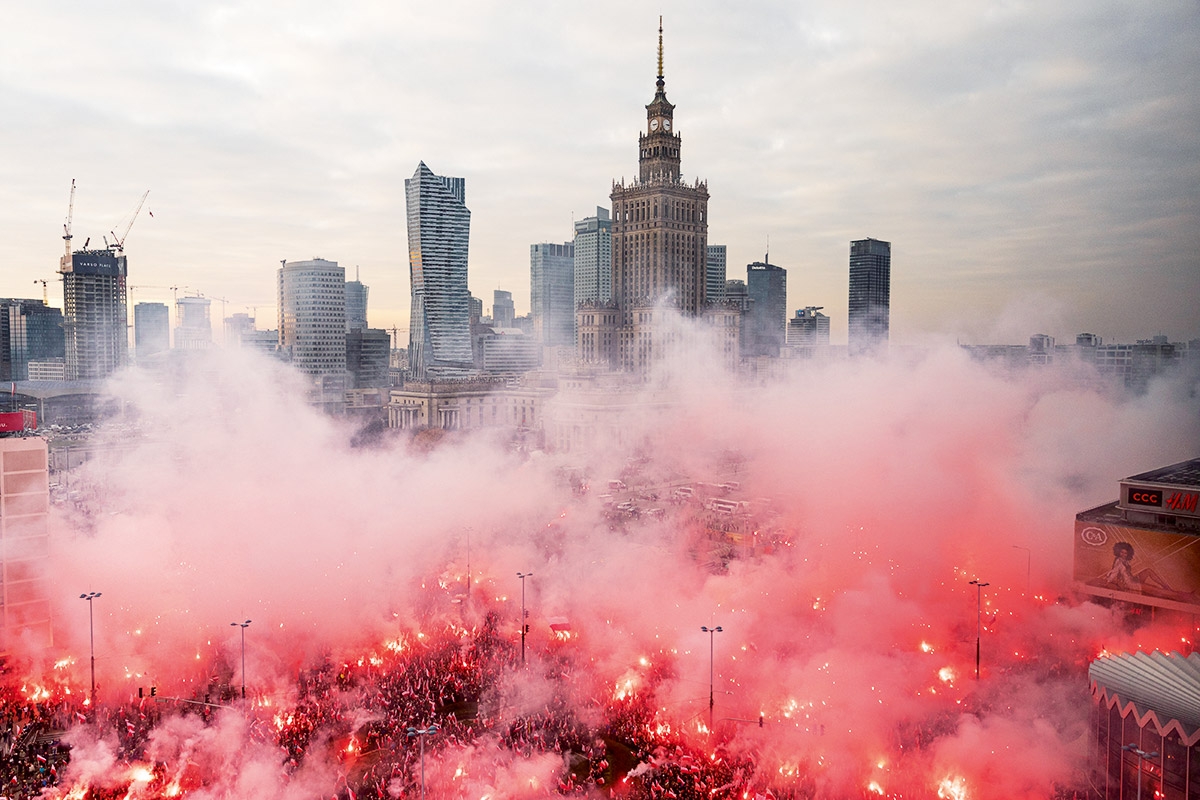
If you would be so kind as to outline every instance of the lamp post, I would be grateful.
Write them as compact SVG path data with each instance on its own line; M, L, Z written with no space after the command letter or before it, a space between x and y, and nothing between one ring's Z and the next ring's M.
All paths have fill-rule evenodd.
M709 708L709 731L711 732L713 728L714 696L714 664L715 642L715 633L724 630L719 626L710 629L706 626L702 626L701 630L710 634L710 685Z
M1031 584L1031 549L1027 547L1016 545L1011 545L1015 549L1025 550L1027 557L1027 578L1026 595L1030 594Z
M1122 746L1121 750L1132 752L1138 756L1138 774L1137 799L1141 800L1142 775L1143 771L1143 762L1148 759L1157 759L1159 755L1158 751L1146 752L1140 749L1133 742Z
M419 741L420 745L421 779L421 798L424 800L425 796L424 744L424 737L438 731L440 727L436 724L432 724L424 728L409 727L406 732L407 738L417 737Z
M521 580L521 663L525 665L525 655L526 635L528 631L528 624L526 623L527 613L525 609L525 578L532 576L532 573L524 573L518 572L517 575Z
M241 696L244 702L246 696L245 683L246 674L245 667L245 629L251 624L251 620L248 619L243 622L231 622L230 625L241 628L241 651L242 673L242 679Z
M102 592L90 592L80 595L80 599L88 600L89 606L90 661L91 673L90 696L90 705L93 710L95 707L95 666L94 643L94 631L93 600L101 596Z
M972 585L976 585L978 590L977 595L977 631L976 662L975 675L977 681L980 677L980 662L981 640L981 606L982 588L989 585L989 583L975 579L969 582Z

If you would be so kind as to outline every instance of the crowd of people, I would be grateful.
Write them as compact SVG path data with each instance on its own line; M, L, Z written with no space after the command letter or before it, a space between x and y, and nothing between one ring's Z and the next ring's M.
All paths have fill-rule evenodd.
M420 793L424 759L452 763L464 753L491 753L495 761L559 760L554 790L567 797L611 793L630 800L707 800L741 797L798 800L819 796L819 786L803 767L785 776L756 764L753 754L721 747L722 736L683 735L678 720L661 719L656 689L671 677L669 667L656 666L643 676L638 692L613 693L611 687L595 696L573 676L575 651L569 646L541 648L525 667L548 692L516 703L509 689L523 659L516 641L492 612L468 627L448 620L442 630L404 636L402 643L351 659L331 654L299 673L286 702L260 702L253 696L242 704L230 671L222 672L191 701L164 704L145 698L90 707L83 692L62 686L43 690L7 680L0 687L0 800L35 798L58 785L73 756L62 736L70 729L85 725L106 741L124 764L145 769L138 797L179 796L217 779L194 770L181 787L182 764L155 763L146 753L153 731L169 715L197 715L202 725L217 724L227 705L249 716L248 738L278 749L282 780L292 780L308 762L334 766L337 777L323 791L339 800L380 800ZM899 753L916 749L953 728L953 715L928 719L897 732ZM130 779L88 787L87 800L129 797ZM429 795L440 795L436 771Z

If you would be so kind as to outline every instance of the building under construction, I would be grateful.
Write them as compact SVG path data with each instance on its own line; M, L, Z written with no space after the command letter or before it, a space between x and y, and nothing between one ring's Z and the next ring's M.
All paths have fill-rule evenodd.
M60 270L63 279L66 380L103 378L126 364L128 352L127 315L126 257L116 248L92 250L78 250L62 258Z
M64 291L65 379L72 380L104 378L128 363L127 265L123 243L150 191L144 194L119 236L113 231L111 243L105 236L105 249L88 249L86 240L83 249L72 251L71 246L75 184L72 180L68 213L64 227L64 255L59 259Z

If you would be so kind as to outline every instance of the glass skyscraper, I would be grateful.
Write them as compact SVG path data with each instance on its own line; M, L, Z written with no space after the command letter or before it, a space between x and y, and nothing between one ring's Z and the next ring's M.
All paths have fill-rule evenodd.
M530 245L531 273L531 310L536 338L545 346L572 346L574 342L574 245L570 242L561 244L542 243Z
M886 349L889 333L890 305L890 242L868 238L851 242L849 268L848 352L853 355L863 355L881 352Z
M467 268L470 212L465 205L465 179L435 175L422 161L413 176L405 181L412 304L411 309L409 354L410 374L417 379L427 378L432 373L453 373L471 369L473 363L470 332L470 299Z
M727 245L708 244L707 248L706 269L706 302L722 302L725 298L725 286L727 278Z
M785 341L787 320L786 311L787 273L785 269L765 262L755 262L747 266L747 290L751 300L749 332L751 336L750 351L753 355L778 356Z
M597 206L595 216L575 221L574 254L574 308L584 301L607 302L612 296L612 222L608 209Z

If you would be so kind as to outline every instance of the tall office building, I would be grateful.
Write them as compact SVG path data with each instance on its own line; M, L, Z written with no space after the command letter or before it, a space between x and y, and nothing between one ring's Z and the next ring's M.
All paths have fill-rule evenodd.
M795 311L795 316L788 322L787 341L788 346L803 347L828 346L830 342L830 320L828 316L820 313L822 307L807 307Z
M574 270L575 248L572 242L561 244L542 243L530 245L531 291L531 314L533 318L535 339L546 347L569 346L574 345Z
M494 293L492 318L494 327L512 328L515 320L515 306L513 302L511 292L497 289Z
M176 300L175 348L179 350L203 350L212 347L212 331L210 315L211 300L201 297L183 297Z
M29 365L31 361L37 362L60 361L65 357L65 344L62 313L57 309L46 306L42 301L29 299L1 299L0 304L0 380L7 381L29 380Z
M278 339L280 352L299 370L312 377L322 379L329 377L344 381L346 372L345 271L335 262L318 258L309 261L285 262L278 271Z
M727 246L709 244L707 248L706 269L706 301L711 302L719 302L725 300L725 288L727 277Z
M127 364L128 347L127 320L127 259L118 248L99 250L79 250L59 259L64 291L65 373L68 380L103 378Z
M409 357L410 373L420 380L439 373L451 374L472 369L470 315L470 295L468 289L468 250L470 212L465 205L465 179L437 176L421 161L412 178L405 180L412 304L411 308Z
M589 301L599 303L607 302L612 296L612 223L608 209L597 207L595 216L585 218L574 223L574 268L573 309L582 302Z
M390 384L389 377L390 335L386 330L378 329L359 328L348 331L346 335L346 358L347 368L354 388L386 387Z
M851 241L849 271L848 350L853 356L884 352L888 344L890 312L890 242L868 239Z
M356 271L356 279L352 281L347 281L345 285L346 320L346 331L361 331L367 329L367 313L369 288L358 280Z
M660 23L656 93L647 107L647 130L639 136L639 178L631 183L615 182L611 195L613 212L612 259L613 296L623 312L625 326L632 326L635 305L650 305L663 300L686 314L697 315L705 304L707 277L707 204L709 197L706 181L688 185L681 176L681 137L673 128L673 106L666 97L663 70L662 31Z
M141 361L169 350L170 342L169 308L165 303L149 302L141 302L134 305L134 321L135 355Z
M225 347L243 347L243 337L256 332L256 319L245 312L237 312L224 319L224 335L223 342Z
M747 290L751 301L749 327L751 341L749 346L751 355L778 356L786 338L787 315L786 308L787 273L784 268L764 262L755 262L747 266Z

